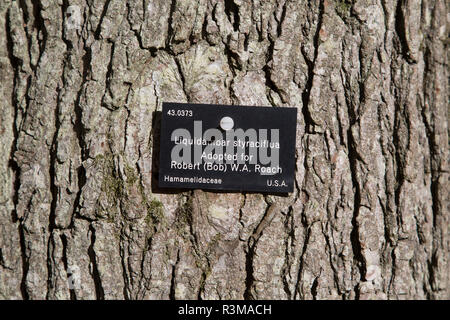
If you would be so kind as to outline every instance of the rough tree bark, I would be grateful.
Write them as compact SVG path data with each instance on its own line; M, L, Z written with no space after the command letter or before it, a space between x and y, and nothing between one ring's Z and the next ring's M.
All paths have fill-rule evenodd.
M449 299L448 176L448 84L447 17L449 10L445 0L197 0L58 0L0 0L0 123L0 298L9 299L198 299L386 299ZM298 108L295 192L286 196L251 193L186 192L160 193L156 187L158 122L154 112L160 110L162 101L252 105Z

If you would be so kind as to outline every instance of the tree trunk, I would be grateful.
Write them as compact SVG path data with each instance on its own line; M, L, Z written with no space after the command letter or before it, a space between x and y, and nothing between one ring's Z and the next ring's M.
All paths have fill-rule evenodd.
M58 0L0 0L0 99L0 299L408 299L449 299L448 126L448 45L446 25L449 11L445 0L189 0ZM168 193L157 190L158 116L163 101L250 105L298 108L296 147L295 191L286 196L255 193L204 192L200 190Z

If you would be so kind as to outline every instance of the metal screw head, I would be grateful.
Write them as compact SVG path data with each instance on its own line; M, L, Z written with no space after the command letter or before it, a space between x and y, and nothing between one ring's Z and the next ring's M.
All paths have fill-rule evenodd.
M227 116L225 117L223 117L220 121L220 126L223 130L227 131L232 129L234 126L234 122L232 118Z

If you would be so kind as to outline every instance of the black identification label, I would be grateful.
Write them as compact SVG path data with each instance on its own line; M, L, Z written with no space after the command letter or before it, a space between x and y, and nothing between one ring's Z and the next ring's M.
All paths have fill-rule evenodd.
M297 109L278 107L256 107L170 103L163 103L160 144L159 188L186 188L284 193L293 191L295 163L295 148Z

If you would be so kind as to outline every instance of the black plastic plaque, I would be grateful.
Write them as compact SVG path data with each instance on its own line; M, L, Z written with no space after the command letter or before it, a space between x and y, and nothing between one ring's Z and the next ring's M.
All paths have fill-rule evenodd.
M257 107L199 104L163 103L160 143L159 188L184 188L284 193L293 192L295 163L295 148L297 109L282 107ZM231 130L224 130L220 124L224 117L232 118L234 125ZM205 135L208 129L217 129L212 131Z

